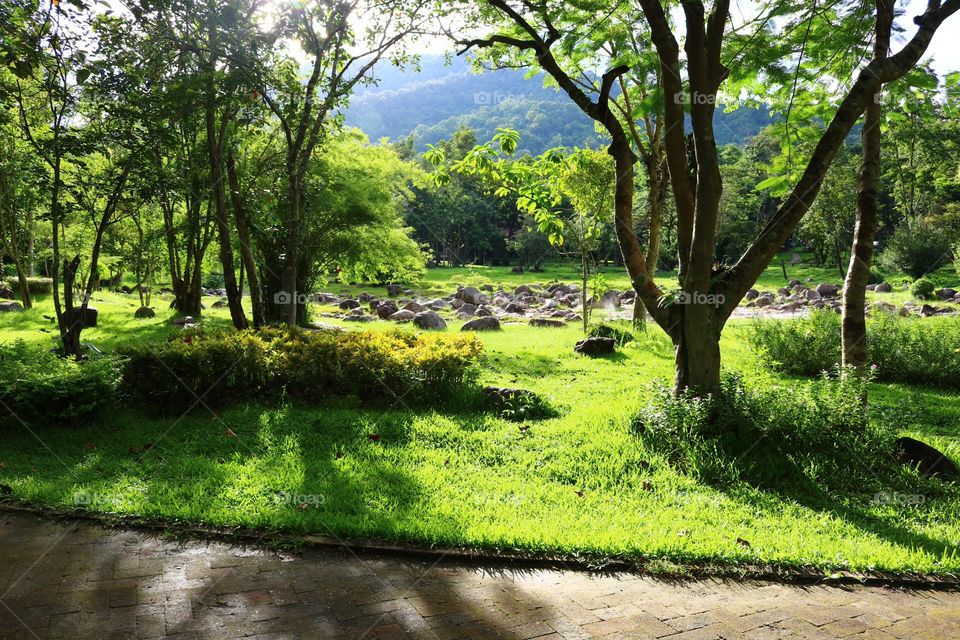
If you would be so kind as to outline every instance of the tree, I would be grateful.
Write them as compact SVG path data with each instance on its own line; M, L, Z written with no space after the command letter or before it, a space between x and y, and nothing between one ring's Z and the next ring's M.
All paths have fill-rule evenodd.
M715 269L718 214L723 186L713 121L718 94L734 68L737 81L776 67L794 53L767 47L750 49L765 65L745 64L727 44L745 45L741 38L728 35L729 1L716 0L708 13L702 1L683 2L685 60L681 60L679 43L667 9L658 0L639 0L642 18L631 14L628 7L620 16L605 3L568 10L566 4L515 2L508 0L463 1L443 4L470 11L471 25L494 24L495 33L483 38L462 38L463 48L509 51L539 65L576 104L605 130L611 141L608 149L616 165L615 224L625 264L635 290L659 326L670 336L675 348L675 387L678 392L689 387L708 394L720 391L720 335L730 315L795 229L814 200L832 160L871 99L883 84L896 80L916 65L940 24L960 8L960 0L933 1L917 20L918 30L902 49L884 60L873 60L862 68L854 81L842 94L826 126L818 136L798 180L768 223L732 268ZM619 19L624 28L644 19L659 58L665 133L664 144L677 217L680 296L667 295L655 285L633 226L634 166L636 158L622 124L611 107L610 97L617 80L630 70L619 60L612 60L601 77L599 93L593 99L573 80L583 69L564 68L554 51L593 28L598 13L606 21ZM775 3L776 10L763 6L764 26L774 13L802 23L812 10L806 3ZM858 46L850 46L842 58L846 60L859 60ZM685 109L689 110L691 135L687 141Z

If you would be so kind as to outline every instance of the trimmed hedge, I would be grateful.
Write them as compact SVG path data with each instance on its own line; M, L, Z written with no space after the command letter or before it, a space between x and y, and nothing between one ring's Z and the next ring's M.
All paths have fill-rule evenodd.
M126 361L125 386L132 399L166 411L183 411L197 404L197 395L207 404L216 405L247 398L288 397L310 401L333 397L355 396L400 406L451 397L462 385L473 380L476 373L475 364L482 354L482 344L472 335L445 335L368 332L316 332L275 329L224 333L187 332L173 336L165 343L129 345L120 349Z
M53 282L52 278L38 277L27 277L26 280L29 291L31 295L48 295L52 294L53 288ZM5 278L3 282L9 288L14 291L19 292L19 282L15 273L12 277Z

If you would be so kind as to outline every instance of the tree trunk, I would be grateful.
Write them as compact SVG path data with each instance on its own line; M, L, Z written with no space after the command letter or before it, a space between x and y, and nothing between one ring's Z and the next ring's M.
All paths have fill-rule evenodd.
M282 290L276 303L287 306L284 321L290 328L298 325L298 298L300 293L297 289L298 273L300 226L300 203L301 197L300 182L295 170L288 170L289 187L288 208L288 218L286 226L286 234L285 259L282 277Z
M720 350L720 332L719 319L715 313L688 313L692 305L679 305L680 321L672 337L675 350L675 372L674 389L677 395L688 389L700 394L718 394L720 390L721 357Z
M16 222L15 217L12 221L13 226L10 231L10 236L8 240L8 246L9 252L14 262L14 266L17 273L18 285L22 306L26 309L32 308L32 299L21 259L17 245L18 241L15 228Z
M855 233L844 287L842 327L842 364L862 371L867 365L867 343L865 309L865 293L868 282L877 225L877 197L880 167L881 141L880 121L881 117L880 89L865 109L862 139L862 161L859 179ZM893 0L876 0L876 24L874 60L886 59L893 19Z
M253 320L254 327L259 328L266 325L266 317L262 293L256 269L256 264L252 248L248 221L239 185L234 156L232 151L227 153L226 163L231 199L240 247L241 256L245 269L247 281L251 297Z

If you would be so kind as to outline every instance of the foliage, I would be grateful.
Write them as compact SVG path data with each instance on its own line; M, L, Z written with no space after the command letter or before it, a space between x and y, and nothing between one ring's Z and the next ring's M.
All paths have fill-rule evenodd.
M890 468L889 459L894 437L890 430L868 425L864 406L849 399L862 397L868 382L859 375L835 373L801 388L757 381L748 385L739 376L724 376L719 396L698 396L689 391L677 396L662 385L655 388L652 401L639 412L634 426L646 443L667 457L670 463L703 482L728 486L741 482L767 488L801 485L811 494L840 489L863 491L865 486L877 486L877 475Z
M633 324L629 322L605 322L590 327L589 336L594 337L602 337L614 339L617 345L621 347L630 342L633 342L636 338L634 331Z
M888 240L879 258L880 266L893 271L901 271L916 279L921 278L934 270L944 261L949 258L951 247L951 239L942 232L930 225L914 219L906 222L895 230Z
M41 277L27 277L26 280L30 294L33 295L48 295L52 293L53 281L51 278ZM9 277L4 280L5 285L16 291L18 286L18 281L15 275L13 277Z
M960 325L955 318L903 318L879 311L867 323L868 362L874 366L876 379L883 381L928 384L951 388L960 388ZM831 311L821 311L804 318L779 321L757 321L752 326L747 338L768 366L775 370L794 375L811 376L830 370L840 362L840 317Z
M934 292L935 290L935 286L933 282L927 278L921 277L913 282L910 288L911 294L916 298L923 300L927 300L935 298Z
M380 398L387 403L398 401L413 403L447 397L472 378L474 365L483 352L481 346L474 336L413 335L400 333L360 332L353 333L265 330L223 333L195 331L173 336L164 343L126 345L120 350L127 358L125 383L131 395L141 401L165 411L184 411L202 403L216 406L249 397L278 398L284 396L311 401L332 397Z
M84 421L105 410L118 400L123 368L117 357L92 356L80 361L73 358L63 358L48 350L30 346L19 340L11 345L0 345L0 402L4 407L0 421L16 426L17 422L70 426L73 421Z

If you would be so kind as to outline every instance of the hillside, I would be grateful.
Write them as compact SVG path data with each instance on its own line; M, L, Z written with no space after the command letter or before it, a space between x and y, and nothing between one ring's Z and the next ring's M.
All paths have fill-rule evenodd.
M480 140L489 139L498 127L512 127L522 134L521 150L537 153L555 146L582 146L600 143L593 124L567 97L554 89L544 87L542 75L527 79L525 71L505 70L476 74L463 59L455 58L448 65L442 56L429 56L422 61L420 72L399 69L390 65L381 65L377 70L378 84L358 90L345 114L346 124L363 129L373 141L386 136L393 139L414 134L418 151L425 149L426 145L450 137L457 127L463 125L476 129ZM751 109L742 109L734 112L717 114L716 133L718 142L742 144L770 122L767 112Z

